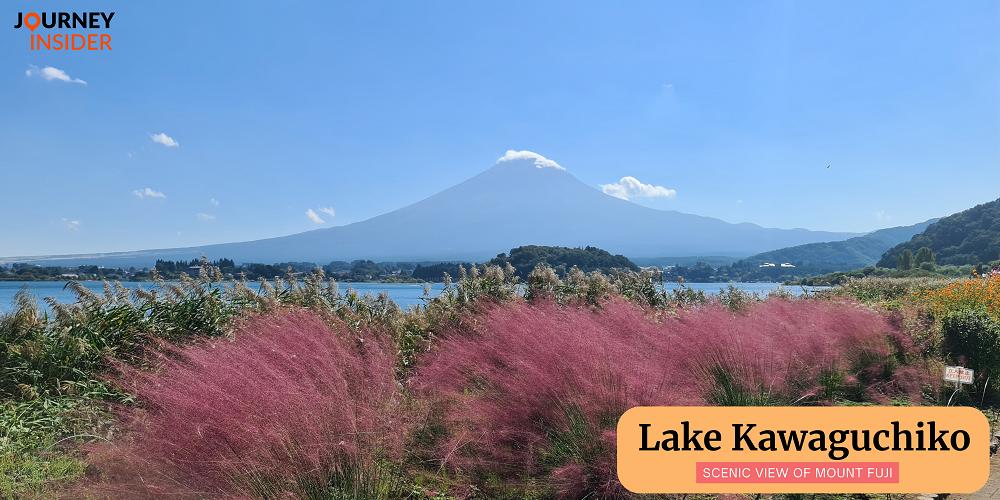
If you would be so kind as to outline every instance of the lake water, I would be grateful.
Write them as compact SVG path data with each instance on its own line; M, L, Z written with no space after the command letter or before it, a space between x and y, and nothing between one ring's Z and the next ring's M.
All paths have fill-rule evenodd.
M12 309L12 303L15 295L23 286L27 285L30 291L38 300L41 306L47 309L47 305L41 300L46 297L53 297L61 303L71 303L76 302L76 296L68 289L63 290L67 282L46 281L26 282L0 281L0 312L7 313ZM390 297L404 309L410 304L423 304L420 299L423 295L424 284L394 283L361 283L339 283L340 292L344 293L349 286L361 294L370 291L376 294L382 291L387 291ZM94 292L103 293L103 283L98 281L85 281L80 283ZM122 282L123 286L130 288L140 285L145 289L155 288L155 284L151 282ZM436 295L444 287L443 283L431 283L432 295ZM250 287L255 290L260 286L250 282Z
M0 312L5 313L9 312L15 295L23 286L28 285L30 293L36 296L41 306L48 309L42 298L53 297L61 303L71 303L76 301L75 295L68 289L64 290L65 282L46 281L36 282L24 282L0 281ZM410 304L423 304L420 299L423 295L424 284L392 283L339 283L341 293L345 292L348 285L361 294L370 291L376 294L385 290L395 302L405 309ZM765 293L780 286L778 283L735 283L734 286L745 290ZM728 284L716 283L687 283L689 287L698 290L704 290L709 293L716 293ZM98 293L103 293L103 286L101 282L88 281L80 283ZM155 286L152 282L136 283L125 282L124 286L132 288L139 284L148 289ZM441 283L431 283L432 296L440 292L445 286ZM803 290L799 287L787 287L792 293L799 294ZM666 289L672 289L678 286L673 283L665 284ZM251 282L251 287L256 288Z

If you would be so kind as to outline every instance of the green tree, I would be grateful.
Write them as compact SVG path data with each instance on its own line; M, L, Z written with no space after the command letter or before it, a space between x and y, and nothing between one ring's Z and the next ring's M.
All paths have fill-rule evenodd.
M935 264L936 256L929 247L925 246L920 248L917 252L915 258L914 267L921 267L922 264L926 262L933 264Z
M357 260L352 263L353 265L351 272L351 274L359 277L363 277L366 279L377 279L379 275L383 273L383 269L371 260Z
M639 267L622 255L613 255L606 251L595 247L575 248L527 245L511 249L508 255L501 253L489 263L503 267L509 262L516 270L516 275L524 280L537 264L543 263L551 267L562 277L574 266L585 272L590 272L599 269L606 274L613 268L638 272Z
M902 253L897 260L897 269L902 270L908 270L912 269L913 265L913 254L909 249L905 249Z

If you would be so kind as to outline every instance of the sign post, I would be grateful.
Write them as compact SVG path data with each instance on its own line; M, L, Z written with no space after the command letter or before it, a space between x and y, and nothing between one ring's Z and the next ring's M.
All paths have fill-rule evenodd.
M963 384L972 384L973 380L974 370L959 366L945 366L944 380L950 382L954 382L956 386L956 390L949 399L948 406L950 406L951 400L957 392L959 392Z

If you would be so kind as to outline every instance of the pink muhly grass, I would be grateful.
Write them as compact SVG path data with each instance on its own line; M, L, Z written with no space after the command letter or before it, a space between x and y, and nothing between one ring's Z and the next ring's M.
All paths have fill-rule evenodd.
M917 371L891 371L894 344L905 348L907 342L877 313L852 302L772 299L736 314L716 304L678 312L642 308L623 300L611 300L599 309L584 307L560 307L551 302L517 303L489 307L473 325L443 333L440 345L421 359L411 384L422 395L436 399L449 408L450 435L437 444L442 463L475 477L497 475L516 482L526 474L548 476L549 486L563 498L577 497L581 489L605 499L628 496L615 473L615 437L617 418L630 407L650 405L760 404L823 403L824 381L850 386L849 376L866 381L865 394L875 399L902 394L919 399L920 382L895 380L901 375L919 378Z
M350 328L340 320L299 310L258 316L236 332L233 340L209 340L163 355L157 371L127 370L119 382L140 401L142 410L130 414L135 442L131 449L145 464L167 476L170 481L213 496L267 496L296 489L296 481L322 483L329 473L342 469L344 464L367 460L398 460L403 434L399 408L403 400L393 373L396 365L395 349L388 336L372 330Z

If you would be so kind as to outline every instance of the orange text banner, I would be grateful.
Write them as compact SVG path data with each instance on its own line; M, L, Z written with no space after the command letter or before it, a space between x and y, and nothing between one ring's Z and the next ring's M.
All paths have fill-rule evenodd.
M623 486L636 493L912 493L931 492L968 493L983 487L989 475L989 425L984 415L974 408L960 407L637 407L625 412L618 424L618 474Z

